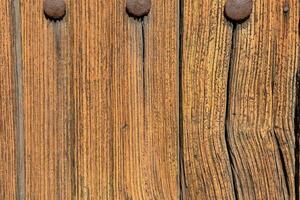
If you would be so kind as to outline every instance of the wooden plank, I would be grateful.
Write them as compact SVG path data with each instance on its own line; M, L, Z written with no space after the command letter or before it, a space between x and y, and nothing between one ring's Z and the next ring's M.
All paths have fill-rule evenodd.
M154 1L150 16L145 18L144 22L128 17L125 11L125 0L113 1L102 3L92 0L83 2L71 3L70 8L74 38L73 55L74 69L74 85L76 120L76 198L81 199L174 199L178 196L177 183L178 168L177 163L177 119L177 89L176 78L178 55L176 36L177 36L176 25L177 4L174 0L167 3Z
M283 168L284 179L289 198L297 200L296 195L297 190L296 179L296 170L300 171L295 162L297 161L295 153L297 153L296 141L297 121L295 121L296 107L296 99L299 94L296 88L297 80L297 74L299 71L299 51L300 43L299 36L300 2L296 0L290 1L288 2L283 0L272 4L272 8L270 12L278 14L273 14L274 23L273 28L274 34L272 39L273 53L272 59L273 73L273 123L276 142L280 157L281 164ZM284 9L288 9L285 12Z
M184 199L234 199L234 191L232 179L231 170L225 138L225 124L227 81L228 69L230 57L231 41L231 28L223 16L223 7L226 1L192 0L184 1L183 16L183 25L184 29L183 40L183 62L182 67L183 101L183 145L185 180L185 190Z
M138 117L145 120L142 128L145 131L137 131L143 139L137 136L135 143L136 148L141 152L140 159L142 163L140 177L140 187L143 188L142 192L142 196L133 197L132 199L167 199L174 200L179 198L179 183L178 178L179 174L178 149L179 151L178 140L178 133L179 129L178 125L179 92L178 88L179 44L178 38L179 34L179 7L177 0L161 1L157 0L152 2L152 9L149 17L145 18L144 27L144 52L143 81L143 98L143 114ZM128 161L127 166L131 164Z
M249 21L237 26L234 32L234 50L232 58L231 77L229 96L230 105L228 127L229 125L229 141L232 153L237 195L238 199L295 199L295 143L294 126L296 70L298 65L299 47L299 29L298 25L299 15L299 1L295 0L288 1L280 0L278 1L254 1L253 13ZM284 8L289 2L289 11L284 14Z
M0 25L1 32L0 33L0 59L1 57L0 66L0 161L1 165L0 170L0 199L15 199L16 197L17 180L16 155L16 151L17 151L15 142L16 138L16 112L15 108L16 102L15 89L16 85L14 65L15 61L13 51L14 53L14 44L13 31L13 24L12 1L3 1L0 5L1 12L0 15L1 24Z
M72 50L70 30L68 24L70 19L68 15L64 21L51 22L44 17L43 10L43 1L28 0L20 1L22 40L22 62L24 121L25 145L25 199L71 199L73 192L72 188L74 184L73 163L73 157L72 153L74 150L73 140L74 134L74 113L73 109L74 105L74 97L71 83L73 66L70 62Z

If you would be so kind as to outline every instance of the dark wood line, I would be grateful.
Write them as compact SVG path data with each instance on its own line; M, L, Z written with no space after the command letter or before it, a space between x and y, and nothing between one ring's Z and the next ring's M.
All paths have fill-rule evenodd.
M300 200L300 182L299 184L300 178L300 155L300 69L298 69L298 72L296 76L296 95L295 114L294 124L295 128L295 141L296 139L295 148L295 197L296 200Z
M23 101L22 68L22 40L21 19L20 0L14 0L12 4L13 27L14 41L14 51L15 61L14 65L15 67L14 71L15 81L16 81L15 85L16 109L15 115L16 121L16 154L17 172L16 179L17 184L16 186L17 196L16 194L18 200L22 200L25 199L25 145L24 124Z
M179 46L178 49L178 97L179 101L178 104L179 119L178 147L178 162L179 170L178 168L179 174L179 196L180 200L186 199L186 178L185 174L184 155L184 144L183 115L183 82L183 44L184 22L184 0L179 0L179 10L178 8L179 18L178 39Z
M284 154L282 148L281 148L279 140L276 134L277 133L274 133L275 143L276 147L277 145L277 149L279 156L279 160L281 167L282 173L283 171L283 176L284 184L286 188L288 196L290 199L290 194L289 181L287 169L286 163L285 165Z
M230 107L230 94L231 88L230 90L231 85L232 71L234 63L236 43L237 28L237 24L233 23L232 28L232 36L231 43L230 58L228 68L227 82L226 99L225 121L225 137L226 147L230 164L232 181L231 181L234 192L234 196L236 200L238 200L239 196L238 195L238 190L237 181L234 172L234 167L235 167L233 159L233 152L232 152L230 143L229 138L229 133L230 135L229 128L229 121L230 115L229 117Z

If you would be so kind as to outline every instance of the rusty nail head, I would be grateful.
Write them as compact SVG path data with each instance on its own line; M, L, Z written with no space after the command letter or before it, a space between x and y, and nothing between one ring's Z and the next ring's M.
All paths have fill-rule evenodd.
M242 22L248 18L251 14L252 13L253 1L251 0L227 0L224 11L226 17L230 20L236 22Z
M47 17L51 19L56 20L63 18L66 12L66 5L64 0L45 0L44 3L44 12Z
M284 13L288 13L289 11L289 4L287 3L285 4L283 9Z
M151 0L127 0L126 9L129 15L135 17L139 18L144 16L148 14L150 12L151 6Z

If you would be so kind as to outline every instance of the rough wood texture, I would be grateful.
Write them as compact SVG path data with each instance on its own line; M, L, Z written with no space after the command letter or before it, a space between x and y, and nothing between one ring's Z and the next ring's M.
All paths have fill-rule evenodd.
M253 13L249 21L237 27L234 31L234 41L230 79L229 100L228 133L235 178L237 195L238 199L295 199L295 146L294 125L296 72L298 64L299 48L299 32L298 28L299 12L299 1L295 0L289 1L289 13L284 13L285 0L280 1L255 1Z
M226 20L223 13L226 0L217 1L203 0L170 0L166 1L152 0L152 7L149 16L139 19L129 17L126 12L126 0L103 1L93 0L78 1L66 0L67 14L62 21L51 21L43 15L43 0L3 0L0 5L0 59L0 199L35 199L50 200L54 199L139 200L259 199L299 200L300 102L299 30L300 0L268 0L254 1L253 12L249 20L241 24L232 24Z
M0 199L16 199L16 176L17 172L16 163L16 145L15 141L16 137L15 133L17 128L16 112L15 101L16 103L15 89L16 85L14 63L15 65L13 42L14 41L13 34L13 20L12 5L11 1L3 1L0 5L0 11L1 9L0 18L0 31L1 29L0 36L0 107L0 164L1 162L0 171Z
M74 96L72 93L72 73L73 65L70 63L72 52L71 42L72 32L67 26L68 18L64 21L53 23L45 18L43 12L43 1L27 0L23 0L20 5L21 14L22 54L22 60L24 120L25 146L25 195L26 199L70 199L73 193L71 185L75 184L73 177L73 152L75 148L73 144L74 126L74 117L76 116L74 110Z
M179 193L177 180L178 174L177 142L178 138L177 69L178 64L177 29L177 2L172 0L165 4L157 2L152 8L151 16L143 22L128 17L124 9L125 1L100 2L92 0L75 2L67 0L68 10L67 15L63 21L52 22L46 20L41 11L42 3L28 0L22 3L23 66L24 100L26 143L26 198L31 199L68 199L72 197L76 199L176 199ZM165 8L164 17L159 17L161 9Z
M226 1L216 1L212 2L209 0L197 1L189 0L184 2L184 22L182 78L183 76L183 144L185 179L185 190L184 199L234 199L234 192L231 171L225 138L225 125L227 78L230 57L231 39L230 23L227 23L223 15L223 6Z
M103 4L92 0L70 4L71 24L74 33L74 44L72 48L74 52L74 87L76 103L76 174L76 199L175 199L178 193L176 180L178 171L177 162L177 118L176 79L177 57L175 9L176 5L175 1L171 1L165 5L158 2L152 7L150 17L145 19L143 31L142 22L128 17L124 9L125 1L114 1ZM165 17L159 18L158 13L161 8L165 8ZM163 22L164 26L159 26Z

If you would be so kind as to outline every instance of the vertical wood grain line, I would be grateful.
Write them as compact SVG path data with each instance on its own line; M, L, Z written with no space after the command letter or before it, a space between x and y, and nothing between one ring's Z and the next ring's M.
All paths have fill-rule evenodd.
M183 144L184 146L183 125L183 85L182 87L183 81L183 72L183 43L184 21L184 0L178 0L179 7L178 10L179 23L178 26L178 60L179 58L178 67L178 100L179 118L178 116L179 123L178 144L178 153L179 179L179 199L181 200L185 199L185 191L186 185L184 161L184 151Z
M17 200L21 200L25 199L25 179L24 162L25 164L24 155L24 141L23 108L23 101L22 78L22 50L21 31L20 0L14 0L13 3L12 13L13 13L13 29L14 36L15 66L15 82L16 80L15 88L16 94L15 92L16 100L16 113L15 111L16 119L16 147L17 151L16 155L17 167L17 177L16 175L17 181Z

